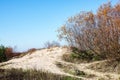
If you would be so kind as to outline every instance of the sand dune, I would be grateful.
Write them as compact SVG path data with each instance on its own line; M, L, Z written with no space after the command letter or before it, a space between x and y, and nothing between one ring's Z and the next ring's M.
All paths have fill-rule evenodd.
M67 48L57 47L53 47L55 48L46 49L38 50L32 53L26 53L28 54L20 58L15 58L10 60L6 62L0 63L0 68L6 68L4 69L15 68L30 69L44 70L45 71L51 72L57 74L64 75L73 76L75 75L70 74L65 72L57 66L56 67L56 62L61 62L63 64L67 65L69 64L76 67L81 71L84 71L86 73L91 75L91 74L96 76L94 77L88 78L79 76L75 76L75 77L79 77L86 80L99 80L100 78L104 78L106 80L120 80L118 79L120 76L119 74L105 73L95 71L87 68L90 65L95 63L99 63L99 61L97 62L90 63L86 63L76 64L63 61L61 57L62 57L63 54L69 54L69 50ZM110 77L109 79L106 75L109 75Z

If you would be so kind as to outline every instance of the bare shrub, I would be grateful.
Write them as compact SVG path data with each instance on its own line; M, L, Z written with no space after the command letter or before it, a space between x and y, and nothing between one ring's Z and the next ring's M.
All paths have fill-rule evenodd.
M120 3L119 3L114 6L111 5L111 3L107 3L100 6L96 14L94 14L91 12L82 12L79 14L73 17L69 18L67 22L60 28L58 30L59 36L58 34L59 39L63 39L67 41L68 42L70 46L76 47L80 50L83 51L90 50L96 54L102 55L106 57L108 59L120 59L120 14Z
M60 44L58 42L54 41L51 42L47 41L48 42L44 43L44 47L47 48L56 47L60 47Z

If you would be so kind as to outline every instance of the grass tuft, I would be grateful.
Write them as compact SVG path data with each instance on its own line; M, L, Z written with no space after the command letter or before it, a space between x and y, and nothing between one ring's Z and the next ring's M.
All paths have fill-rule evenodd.
M0 69L0 80L80 80L82 79L72 78L73 77L59 75L47 72L35 70L30 70L16 69L10 69L4 70L6 69Z

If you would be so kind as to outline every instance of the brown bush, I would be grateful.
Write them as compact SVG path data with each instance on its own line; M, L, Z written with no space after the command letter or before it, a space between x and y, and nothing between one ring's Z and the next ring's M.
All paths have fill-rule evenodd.
M5 50L5 52L7 59L9 59L13 57L14 56L13 52L13 48L9 47L8 46Z
M18 52L14 52L13 48L11 47L6 47L5 50L5 54L8 60L12 58L20 55L22 53Z
M98 12L95 14L94 14L91 12L82 12L79 14L73 17L69 18L65 25L64 25L58 30L59 34L59 36L58 34L59 39L64 39L70 44L68 45L76 47L80 50L85 50L83 51L90 50L96 54L102 55L106 57L108 58L106 59L120 59L120 14L120 3L119 3L114 6L111 5L111 3L106 3L108 4L103 4L103 5L99 7Z

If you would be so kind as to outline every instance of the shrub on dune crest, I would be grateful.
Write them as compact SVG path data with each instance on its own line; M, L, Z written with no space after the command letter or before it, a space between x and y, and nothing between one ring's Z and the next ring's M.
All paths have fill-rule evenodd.
M56 47L60 47L60 44L58 42L54 41L51 42L47 41L48 42L44 43L44 47L47 48Z
M112 6L110 2L108 3L103 5L99 7L97 13L95 14L91 12L82 12L79 14L73 17L69 18L65 25L64 25L58 30L59 34L59 38L62 39L66 40L69 44L69 45L77 48L82 51L86 51L90 50L91 51L95 53L93 54L101 55L107 58L108 59L113 59L120 60L120 15L119 17L120 9L120 3L116 4L117 5Z

